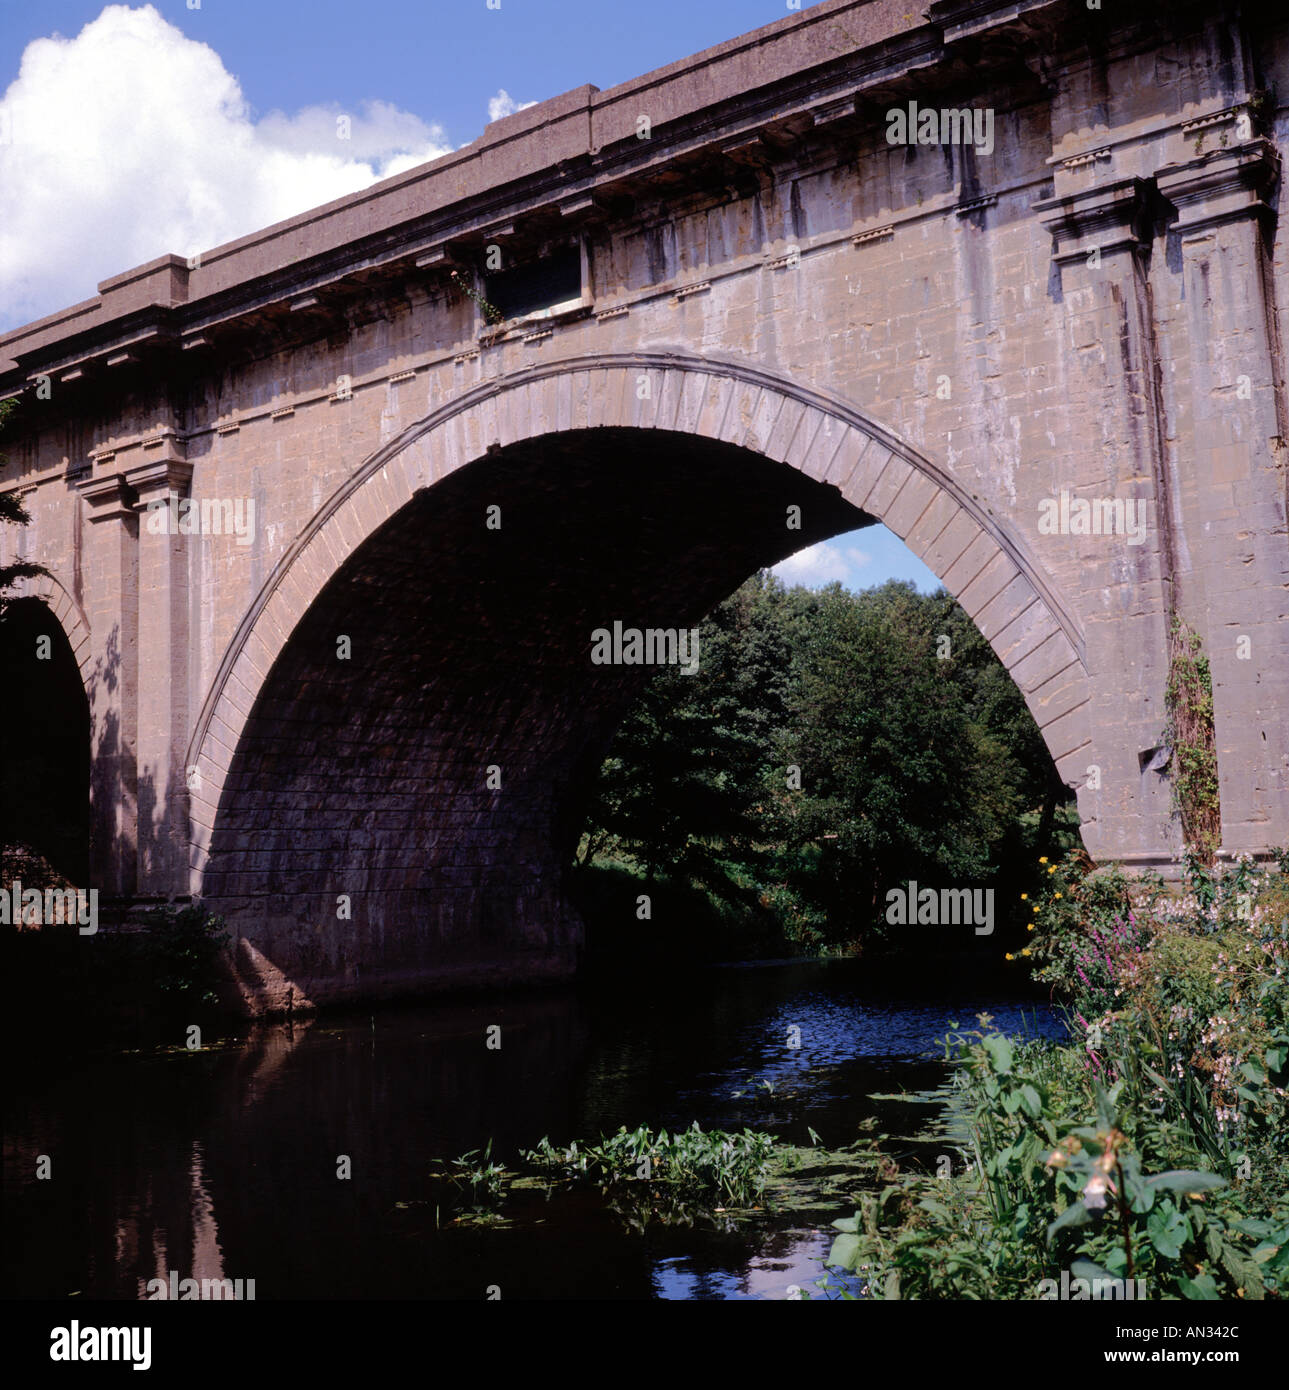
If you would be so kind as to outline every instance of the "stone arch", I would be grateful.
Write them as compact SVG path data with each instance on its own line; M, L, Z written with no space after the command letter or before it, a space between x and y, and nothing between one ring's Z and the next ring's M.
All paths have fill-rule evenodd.
M319 594L349 556L414 496L491 452L553 433L613 428L672 430L751 450L835 488L855 507L890 527L940 577L990 642L1024 695L1062 778L1072 784L1082 776L1081 758L1090 743L1088 678L1082 631L1015 530L975 499L949 474L843 400L750 365L667 350L558 359L480 382L382 446L321 507L275 568L237 629L207 695L189 746L192 890L200 893L222 794L240 738L274 662ZM643 400L636 386L642 374L652 387Z
M0 664L11 681L13 710L0 731L0 842L12 849L19 845L38 856L52 871L77 884L86 884L90 870L91 688L89 628L82 611L54 575L45 574L18 580L9 596L1 636Z
M90 627L83 610L59 579L52 573L15 581L12 595L13 599L26 598L40 600L53 614L61 626L73 653L87 698L91 690L93 663Z

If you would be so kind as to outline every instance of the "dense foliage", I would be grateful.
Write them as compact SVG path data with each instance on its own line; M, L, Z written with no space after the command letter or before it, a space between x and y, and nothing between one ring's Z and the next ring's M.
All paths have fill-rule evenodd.
M1132 886L1117 872L1090 873L1081 856L1070 855L1062 865L1046 864L1049 885L1034 903L1033 941L1018 956L1067 1001L1075 1042L1013 1044L982 1017L980 1029L950 1037L956 1087L944 1136L956 1136L958 1161L942 1176L906 1170L841 1222L829 1263L864 1274L870 1295L892 1297L1011 1298L1068 1297L1124 1296L1122 1280L1142 1281L1128 1297L1202 1299L1283 1297L1289 1288L1289 1158L1284 1144L1289 1073L1289 881L1241 860L1219 876L1193 863L1190 893L1168 898L1160 884Z
M947 594L919 595L910 584L896 582L856 595L834 585L821 591L790 590L764 572L745 584L701 625L698 673L663 667L625 719L602 767L579 850L579 863L634 868L650 883L661 877L772 914L799 948L835 948L882 941L886 892L912 877L924 883L1015 887L1036 855L1073 839L1064 807L1068 799L1019 690L962 609Z
M40 577L48 573L45 567L31 561L17 560L0 566L0 619L2 621L7 603L12 599L11 588L20 579ZM27 525L31 519L20 494L10 491L0 493L0 524ZM0 401L0 433L2 433L6 422L15 409L15 402L11 400ZM7 455L0 451L0 471L8 463Z

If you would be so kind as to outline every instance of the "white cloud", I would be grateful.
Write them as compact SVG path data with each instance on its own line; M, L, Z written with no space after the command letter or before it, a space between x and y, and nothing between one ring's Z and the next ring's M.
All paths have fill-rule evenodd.
M0 328L13 327L93 295L98 281L168 252L189 256L415 166L452 149L442 128L381 101L364 103L358 112L314 105L291 116L275 111L257 119L218 54L165 21L152 6L110 5L74 38L36 39L24 51L18 76L0 100ZM348 139L337 118L348 116Z
M499 89L497 95L489 100L488 107L488 121L491 123L537 104L537 101L522 102L518 103L503 89Z
M838 581L849 587L855 579L855 572L871 563L872 556L858 547L840 545L825 540L798 552L773 567L773 572L787 584L816 588Z

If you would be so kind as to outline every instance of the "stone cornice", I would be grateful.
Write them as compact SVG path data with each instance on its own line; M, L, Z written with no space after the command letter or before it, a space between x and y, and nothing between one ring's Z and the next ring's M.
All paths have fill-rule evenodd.
M102 282L99 297L0 337L0 395L36 372L54 370L77 382L106 370L123 371L145 350L174 344L201 346L204 327L237 320L359 275L409 273L451 263L454 240L468 246L519 216L568 222L599 213L594 198L651 176L673 160L700 152L718 159L731 139L741 147L767 129L787 131L789 143L815 120L848 111L858 92L902 81L945 60L947 43L941 28L897 0L825 0L805 11L606 91L585 86L493 123L472 144L423 166L239 240L186 259L170 254ZM1054 0L974 0L948 7L977 28L1025 27L1024 12L1049 8ZM140 340L121 330L130 314L149 319ZM649 140L635 139L638 115L648 115L655 131Z
M185 459L175 450L162 457L150 460L126 471L124 476L127 483L136 493L141 503L155 498L185 491L191 480L194 465Z
M1181 164L1164 167L1157 172L1156 180L1159 191L1179 210L1175 228L1184 233L1193 233L1225 222L1270 214L1271 208L1265 200L1279 177L1279 159L1271 143L1261 139L1236 147L1216 150Z
M123 475L119 473L97 475L90 469L71 480L75 489L89 506L89 518L92 523L99 523L115 519L123 519L133 515L134 496Z
M1054 259L1061 264L1085 258L1095 249L1103 255L1118 250L1133 250L1144 242L1142 224L1148 186L1144 179L1130 177L1088 187L1080 191L1036 201L1032 206L1040 221L1052 234L1056 243Z

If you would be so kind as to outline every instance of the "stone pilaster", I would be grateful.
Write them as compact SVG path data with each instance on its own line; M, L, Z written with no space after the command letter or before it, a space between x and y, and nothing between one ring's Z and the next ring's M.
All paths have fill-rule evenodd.
M1157 175L1158 189L1177 211L1169 236L1178 244L1182 282L1171 320L1170 367L1175 377L1189 379L1174 429L1184 444L1180 490L1180 613L1203 638L1212 673L1224 854L1266 851L1289 820L1289 626L1284 617L1289 586L1289 541L1286 534L1286 408L1279 371L1272 284L1262 222L1272 216L1266 200L1278 176L1278 159L1268 142L1257 140L1165 167Z
M192 469L179 442L168 433L143 446L155 455L127 472L126 479L137 497L139 666L137 755L138 761L138 890L141 894L169 896L187 892L187 827L188 799L182 759L187 737L189 672L188 536L179 530L178 502L187 495Z
M91 631L92 666L88 689L91 719L91 832L90 863L91 885L110 897L129 897L136 892L136 834L137 812L136 746L138 727L137 674L138 593L136 564L137 525L131 492L120 473L97 470L109 460L99 460L73 481L92 523L86 534L84 604Z
M1073 188L1034 206L1054 239L1053 256L1065 310L1064 352L1072 364L1068 377L1073 416L1089 424L1053 477L1053 493L1088 499L1146 500L1146 535L1140 544L1123 534L1040 536L1038 547L1072 547L1086 570L1103 576L1102 601L1085 614L1087 664L1093 690L1091 772L1077 792L1085 842L1094 857L1162 868L1175 858L1180 839L1172 822L1170 789L1164 776L1151 767L1165 722L1164 695L1167 673L1167 619L1172 571L1171 507L1156 394L1145 262L1148 254L1148 185L1139 178L1128 178ZM1057 180L1077 185L1093 173L1092 165Z

